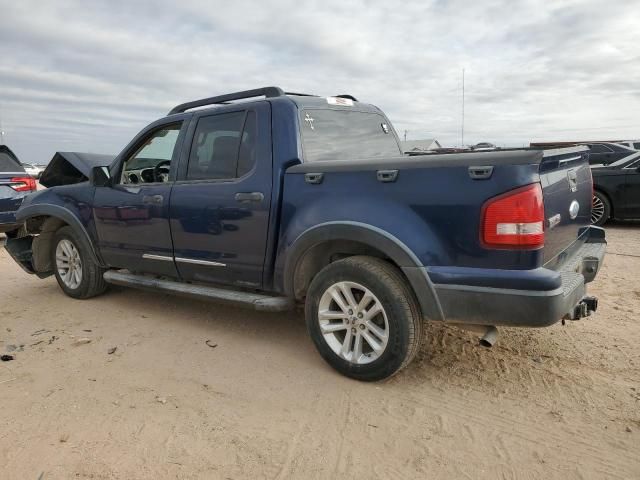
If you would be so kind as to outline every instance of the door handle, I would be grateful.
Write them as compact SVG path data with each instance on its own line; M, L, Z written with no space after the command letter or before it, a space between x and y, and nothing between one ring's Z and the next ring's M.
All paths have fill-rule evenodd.
M143 195L142 200L143 204L156 205L162 205L163 203L164 197L161 195Z
M235 194L235 198L237 202L243 203L258 202L262 202L264 199L264 194L261 192L240 192Z

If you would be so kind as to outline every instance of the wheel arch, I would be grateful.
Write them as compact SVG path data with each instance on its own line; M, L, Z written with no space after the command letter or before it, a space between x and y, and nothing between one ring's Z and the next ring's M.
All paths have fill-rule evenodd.
M284 270L284 289L286 294L299 300L303 299L314 276L327 265L339 259L357 255L367 255L383 259L398 268L414 293L420 305L422 314L428 318L438 320L443 319L442 311L434 288L423 265L414 253L401 241L387 232L374 226L355 222L331 222L312 227L297 237L287 254Z
M97 265L104 266L85 227L73 212L61 206L53 205L36 204L21 208L16 215L17 220L25 223L27 234L37 234L33 242L33 265L36 271L43 273L52 271L51 261L49 254L55 231L65 226L70 226L84 242L92 259Z

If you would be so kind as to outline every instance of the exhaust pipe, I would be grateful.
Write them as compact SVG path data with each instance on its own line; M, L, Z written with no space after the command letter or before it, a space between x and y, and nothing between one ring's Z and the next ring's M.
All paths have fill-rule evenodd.
M480 335L479 344L484 347L489 348L494 345L498 338L498 331L496 327L492 326L473 324L451 324L461 329L469 331L476 333Z
M488 348L492 347L497 340L498 336L498 329L494 326L486 326L486 333L480 338L479 343L482 346Z

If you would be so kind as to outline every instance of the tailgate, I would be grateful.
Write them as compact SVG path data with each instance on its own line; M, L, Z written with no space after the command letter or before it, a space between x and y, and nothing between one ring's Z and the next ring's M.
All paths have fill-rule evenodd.
M546 220L545 231L544 264L551 261L559 254L568 249L575 241L584 242L586 238L578 238L581 228L589 225L591 212L593 190L591 173L588 161L589 151L587 147L575 147L550 150L546 150L540 166L540 176L543 193Z

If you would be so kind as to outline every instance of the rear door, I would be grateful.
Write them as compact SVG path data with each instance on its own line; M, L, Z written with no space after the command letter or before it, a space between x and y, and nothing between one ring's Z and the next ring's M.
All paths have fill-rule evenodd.
M193 117L189 144L185 146L177 181L172 192L170 206L171 226L175 259L180 276L185 280L261 287L269 223L272 183L272 166L270 104L265 101L246 106L238 105L222 109L214 114L208 111Z
M97 187L94 199L94 214L100 251L107 264L114 267L128 268L133 271L177 277L173 256L173 248L169 224L169 201L183 139L186 134L186 125L180 121L169 122L155 125L126 151L112 173L114 180L110 187Z
M547 150L540 166L540 174L546 218L545 223L545 235L544 262L551 260L577 240L581 228L590 225L590 220L592 201L592 180L590 168L587 158L589 152L580 147L572 149Z

